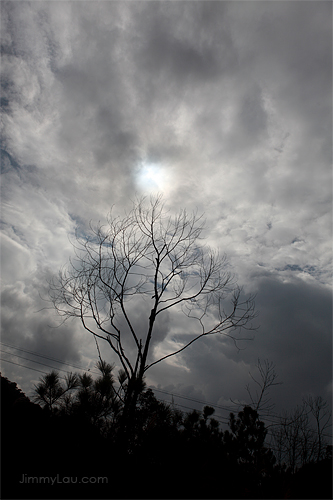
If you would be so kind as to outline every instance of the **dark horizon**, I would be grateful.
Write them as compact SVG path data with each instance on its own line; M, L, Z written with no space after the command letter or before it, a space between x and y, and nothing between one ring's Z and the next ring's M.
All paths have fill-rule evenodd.
M158 400L150 389L141 389L134 417L124 435L122 431L123 406L118 391L113 390L112 367L100 362L99 369L100 375L94 382L88 375L68 378L65 384L53 371L43 378L35 389L34 402L30 402L14 383L1 376L2 459L2 480L1 491L4 498L238 498L332 498L332 447L327 436L330 412L326 404L319 398L309 398L303 406L274 424L262 422L261 415L267 413L266 402L261 407L260 400L229 415L227 428L221 430L213 408L205 405L200 412L195 410L183 412ZM59 456L54 449L69 449L69 453ZM275 378L269 377L268 389ZM268 392L264 390L265 400Z

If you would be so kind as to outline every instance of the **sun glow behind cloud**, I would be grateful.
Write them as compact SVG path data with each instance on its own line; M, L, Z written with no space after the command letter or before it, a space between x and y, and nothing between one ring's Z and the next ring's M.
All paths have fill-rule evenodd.
M160 165L153 163L147 162L143 162L140 166L137 173L136 181L139 187L143 191L148 191L152 192L157 191L165 192L167 190L168 182L168 176L165 169Z

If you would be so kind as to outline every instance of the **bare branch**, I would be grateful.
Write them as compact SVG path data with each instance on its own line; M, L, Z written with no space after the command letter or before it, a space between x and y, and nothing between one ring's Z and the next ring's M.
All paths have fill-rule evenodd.
M107 342L118 358L127 377L127 389L129 393L139 387L145 372L152 366L179 353L204 336L222 334L236 342L235 332L241 329L255 329L251 322L256 316L253 296L243 299L241 288L237 286L228 268L226 257L202 244L203 217L194 212L190 214L181 209L175 216L167 212L160 197L139 200L122 219L109 212L106 225L90 226L89 234L76 235L73 258L69 262L67 268L60 271L58 276L50 281L50 298L56 310L64 319L79 318L84 328L94 336ZM184 313L196 334L180 348L148 364L147 361L156 322L160 315L172 310L177 314ZM139 331L135 313L139 309L147 317L146 332ZM232 299L226 304L228 295Z
M257 366L259 373L260 378L258 381L250 372L249 374L251 378L258 387L259 389L255 391L255 397L252 393L248 384L246 388L249 395L253 408L257 411L265 411L269 413L274 408L274 404L271 404L271 398L268 397L270 388L277 385L279 385L283 382L276 382L277 376L274 363L266 359L262 364L259 358Z

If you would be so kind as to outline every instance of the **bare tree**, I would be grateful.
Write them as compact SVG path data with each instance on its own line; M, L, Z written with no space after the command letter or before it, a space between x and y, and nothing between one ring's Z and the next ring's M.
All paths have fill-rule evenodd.
M313 443L307 415L303 404L300 408L299 406L291 413L285 412L279 419L279 423L274 425L271 432L272 440L272 445L279 465L285 464L293 473L300 467L312 459L313 455Z
M320 396L314 397L310 395L303 399L304 404L309 410L314 420L315 424L316 431L317 451L316 460L317 462L322 458L324 449L327 444L326 437L332 438L331 434L327 434L328 430L332 425L332 419L331 421L332 414L330 410L327 402Z
M245 387L249 395L251 403L251 407L259 413L264 412L269 414L273 410L274 406L269 395L270 388L277 385L281 385L283 383L276 381L278 376L275 370L275 366L273 362L266 360L262 363L260 359L258 359L258 364L256 365L257 369L258 367L259 377L255 378L250 372L249 374L251 378L257 387L254 392L252 391L249 384Z
M107 226L90 227L91 233L77 238L75 245L75 258L71 260L66 270L62 270L50 284L50 296L56 310L66 319L72 317L80 318L85 329L98 338L107 342L119 360L127 380L124 407L124 414L130 414L135 406L145 373L150 368L163 360L180 353L201 338L217 334L224 334L236 339L232 332L241 328L252 329L251 320L255 317L254 296L241 300L241 292L227 268L226 258L201 243L204 224L201 216L181 210L173 217L164 210L161 196L150 200L142 199L133 205L133 209L122 218L116 217L110 212ZM171 309L177 314L181 312L189 318L188 331L193 333L182 344L176 343L173 350L154 359L150 359L150 351L155 328L161 316L167 314ZM148 315L145 334L137 327L135 315L138 307ZM232 298L226 310L226 299L228 295Z
M320 397L315 397L309 396L304 398L301 406L297 406L293 412L285 414L279 417L278 423L273 425L271 430L272 442L272 446L275 452L279 464L285 463L294 473L299 467L313 461L318 461L324 458L327 444L327 438L332 439L328 431L331 426L331 414L327 402Z

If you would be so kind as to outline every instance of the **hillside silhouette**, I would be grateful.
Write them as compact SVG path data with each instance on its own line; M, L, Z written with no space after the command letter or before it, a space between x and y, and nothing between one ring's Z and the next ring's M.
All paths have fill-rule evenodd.
M119 435L121 412L121 400L115 397L111 372L106 365L101 370L101 375L94 382L89 375L77 376L69 391L54 371L51 378L43 377L35 392L40 403L32 402L14 383L1 376L2 460L2 498L243 498L332 498L331 472L332 464L331 447L327 446L319 460L311 460L293 471L284 464L279 464L274 452L266 443L267 430L257 411L247 405L237 414L230 413L228 430L222 430L211 406L205 406L201 412L194 410L189 413L184 413L157 399L151 389L142 388L137 406L131 434L124 450L124 442Z

